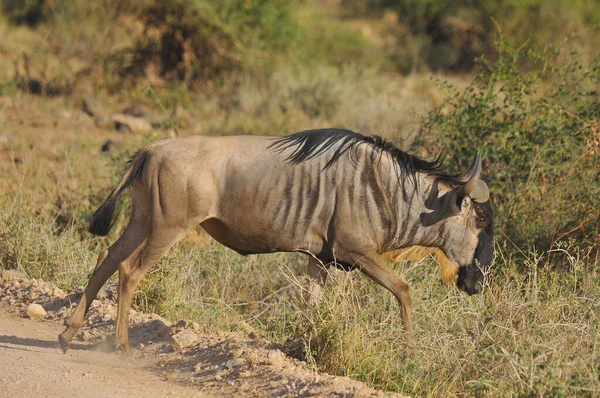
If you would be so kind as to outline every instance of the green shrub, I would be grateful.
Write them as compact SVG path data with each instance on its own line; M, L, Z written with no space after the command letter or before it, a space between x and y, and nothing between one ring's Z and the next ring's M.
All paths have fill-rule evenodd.
M448 148L451 159L461 159L460 166L465 169L477 148L483 150L485 179L491 186L500 234L525 251L535 246L538 250L547 251L558 241L573 237L585 246L597 250L600 234L600 219L597 212L600 207L600 136L598 126L600 111L600 57L586 64L580 64L572 53L569 63L560 64L560 52L542 54L523 48L515 50L505 45L499 45L497 62L481 61L479 69L470 85L462 92L445 83L440 84L447 95L444 106L431 113L426 122L430 135L438 137L439 143ZM523 72L519 67L523 64L543 66L538 70Z

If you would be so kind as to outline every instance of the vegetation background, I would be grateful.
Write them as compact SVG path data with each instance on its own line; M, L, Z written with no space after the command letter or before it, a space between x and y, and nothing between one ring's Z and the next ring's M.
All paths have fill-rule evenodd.
M106 239L87 234L87 219L119 179L123 164L141 145L173 135L285 134L315 127L338 126L385 137L403 149L427 157L447 148L449 170L464 170L477 148L484 153L484 175L491 188L497 228L496 255L491 284L482 295L468 297L441 282L431 259L393 266L412 285L416 325L415 348L408 353L395 301L387 292L354 273L337 273L317 308L303 306L305 258L299 255L240 256L211 241L201 230L194 231L145 277L136 296L136 307L170 317L192 318L209 330L256 331L322 371L354 377L379 388L419 396L600 396L599 328L600 156L600 4L594 0L457 0L449 3L432 0L130 0L126 1L0 0L0 269L18 268L32 277L55 281L66 289L85 285L99 251L113 242L126 225L128 198L114 230ZM122 133L80 113L81 103L92 94L109 110L139 104L159 116L146 133ZM108 138L115 144L108 153L99 149Z

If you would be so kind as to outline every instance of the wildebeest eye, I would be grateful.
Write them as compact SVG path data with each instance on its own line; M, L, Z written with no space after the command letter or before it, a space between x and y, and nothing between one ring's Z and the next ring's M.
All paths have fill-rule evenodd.
M478 217L476 220L476 227L479 228L485 228L487 225L486 220L482 217Z

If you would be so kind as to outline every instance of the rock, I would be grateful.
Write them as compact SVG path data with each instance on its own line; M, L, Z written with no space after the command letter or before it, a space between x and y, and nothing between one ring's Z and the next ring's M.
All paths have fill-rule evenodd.
M91 309L99 309L101 307L102 303L97 299L93 300L89 307Z
M114 124L115 128L120 131L127 128L134 132L139 132L143 133L151 130L152 126L150 122L143 118L122 114L112 114L110 117L110 121Z
M282 366L284 363L284 357L283 353L280 352L282 351L274 350L269 352L267 355L268 364L275 366Z
M196 372L200 372L201 371L203 367L201 363L196 363L194 367L194 371Z
M180 320L175 324L175 328L182 329L188 328L191 326L191 322L186 320Z
M241 348L236 350L235 350L231 352L231 356L235 358L240 358L244 354L244 350Z
M171 333L172 327L165 325L158 329L156 333L157 337L161 338Z
M23 279L27 279L28 278L27 274L26 274L22 271L14 269L10 269L12 270L7 270L1 271L1 278L5 280Z
M33 303L28 306L26 312L29 317L36 320L45 318L47 315L46 311L44 309L41 305Z
M94 118L94 123L96 127L101 128L109 128L114 125L109 119L99 116L101 117L98 117Z
M104 301L108 300L111 301L116 301L118 288L118 282L109 282L103 286L97 294L96 297L97 300Z
M112 320L113 319L112 315L107 313L108 314L104 314L102 318L103 322L108 322Z
M81 335L81 340L85 342L86 342L90 341L93 336L89 331L85 330L84 330Z
M224 368L231 369L240 366L244 365L246 362L247 361L243 358L235 358L226 362L224 366L226 367Z
M116 127L118 132L122 134L132 133L132 129L126 124L118 123L114 126Z
M53 287L51 294L53 297L57 297L61 298L65 296L65 293L59 288L55 287L54 289Z
M100 117L103 115L104 111L103 105L91 94L87 94L83 100L82 111L92 117Z
M190 330L184 330L172 336L171 337L171 343L175 350L179 350L185 347L187 347L197 342L199 338L195 333Z
M154 127L160 127L163 122L163 118L160 113L152 111L146 106L142 104L135 104L123 110L123 114L145 119Z

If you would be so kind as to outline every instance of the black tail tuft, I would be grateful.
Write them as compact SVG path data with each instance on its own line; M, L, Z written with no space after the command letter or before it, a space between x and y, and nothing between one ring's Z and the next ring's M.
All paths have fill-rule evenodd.
M148 150L142 149L131 158L121 180L117 186L111 193L101 206L95 211L91 218L88 230L91 233L98 236L107 236L114 223L113 216L118 198L123 191L128 187L132 185L135 180L138 179L141 174L148 155Z
M114 222L112 218L114 212L116 207L117 197L112 197L103 203L94 213L90 221L89 228L89 232L95 235L100 236L106 236L112 228Z

